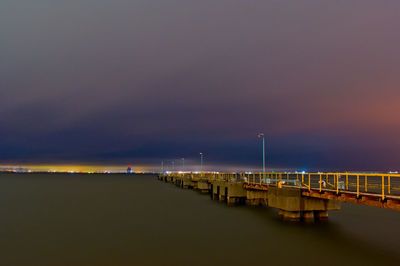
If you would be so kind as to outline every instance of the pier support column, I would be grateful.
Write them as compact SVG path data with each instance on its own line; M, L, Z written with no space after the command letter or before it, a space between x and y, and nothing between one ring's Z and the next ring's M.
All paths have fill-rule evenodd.
M214 200L218 200L219 198L220 191L220 187L219 187L218 183L213 183L212 186L211 195L212 193L212 199Z
M302 218L304 222L314 222L314 215L313 211L303 211L302 214Z
M183 188L187 188L188 189L193 188L193 183L190 177L185 177L185 179L184 177L182 181L183 183Z
M199 181L197 184L197 189L202 193L208 193L210 189L210 187L207 181L205 180L201 180L203 181Z
M287 221L291 221L296 222L300 221L301 217L301 215L300 211L288 211L280 209L279 210L279 215L283 220Z
M278 188L270 187L268 190L268 203L270 207L274 207L288 212L300 212L301 218L303 220L306 222L310 222L316 220L323 219L327 219L328 215L327 214L329 210L336 210L340 209L340 205L338 202L330 200L308 197L303 197L299 189L291 188ZM293 216L281 211L282 216ZM297 214L294 216L297 217Z
M243 198L233 197L229 197L228 195L227 200L227 205L234 205L241 204L244 200L241 199Z
M226 197L225 195L221 195L221 192L219 195L219 201L222 201L220 202L225 201Z
M314 211L314 216L316 220L318 220L323 221L328 219L328 211Z
M263 206L267 207L268 205L268 192L266 191L259 191L247 190L246 193L247 193L245 203L250 206Z

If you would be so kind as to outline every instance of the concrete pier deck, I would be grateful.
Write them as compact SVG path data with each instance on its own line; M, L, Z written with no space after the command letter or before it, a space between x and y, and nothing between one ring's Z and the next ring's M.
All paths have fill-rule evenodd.
M212 199L224 202L229 205L245 204L251 206L259 206L275 208L279 210L279 216L286 220L295 221L301 221L299 220L310 221L319 220L328 218L328 211L340 209L340 203L334 200L322 198L311 197L303 194L303 191L299 188L271 185L267 186L258 180L258 182L249 182L249 178L232 174L204 174L182 173L170 173L168 174L161 174L157 177L164 182L173 183L182 188L197 190L203 193L209 193Z
M400 174L387 174L347 173L306 173L301 173L200 173L162 173L157 177L161 180L184 188L197 190L203 193L209 193L212 199L222 201L229 205L244 204L251 206L273 207L279 210L279 215L284 219L296 221L302 220L309 221L328 219L328 211L340 210L340 202L347 202L396 210L400 210Z

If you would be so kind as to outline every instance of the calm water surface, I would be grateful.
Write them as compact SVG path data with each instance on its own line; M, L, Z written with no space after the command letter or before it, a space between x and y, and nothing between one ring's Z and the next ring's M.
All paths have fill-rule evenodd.
M153 175L91 175L1 174L0 179L0 265L229 265L337 265L400 265L400 212L347 204L342 205L342 211L330 212L329 223L311 225L286 223L279 220L275 210L266 208L228 207L194 191L184 190L159 181Z

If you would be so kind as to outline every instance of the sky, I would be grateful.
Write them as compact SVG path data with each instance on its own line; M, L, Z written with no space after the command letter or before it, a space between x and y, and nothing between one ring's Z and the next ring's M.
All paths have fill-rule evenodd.
M350 0L195 0L58 0L14 1L0 0L0 164L57 164L144 165L158 167L163 159L167 166L186 157L187 166L199 168L199 152L204 153L204 163L210 168L228 166L255 169L262 166L262 152L258 132L266 133L267 168L335 170L400 170L400 0Z

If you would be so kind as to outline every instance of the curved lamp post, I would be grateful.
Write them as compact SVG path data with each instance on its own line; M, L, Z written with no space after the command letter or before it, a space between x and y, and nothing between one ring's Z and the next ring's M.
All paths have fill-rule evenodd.
M201 174L203 171L203 153L200 153L201 165Z
M259 133L257 134L258 138L262 138L263 154L263 182L265 182L265 138L264 133Z

